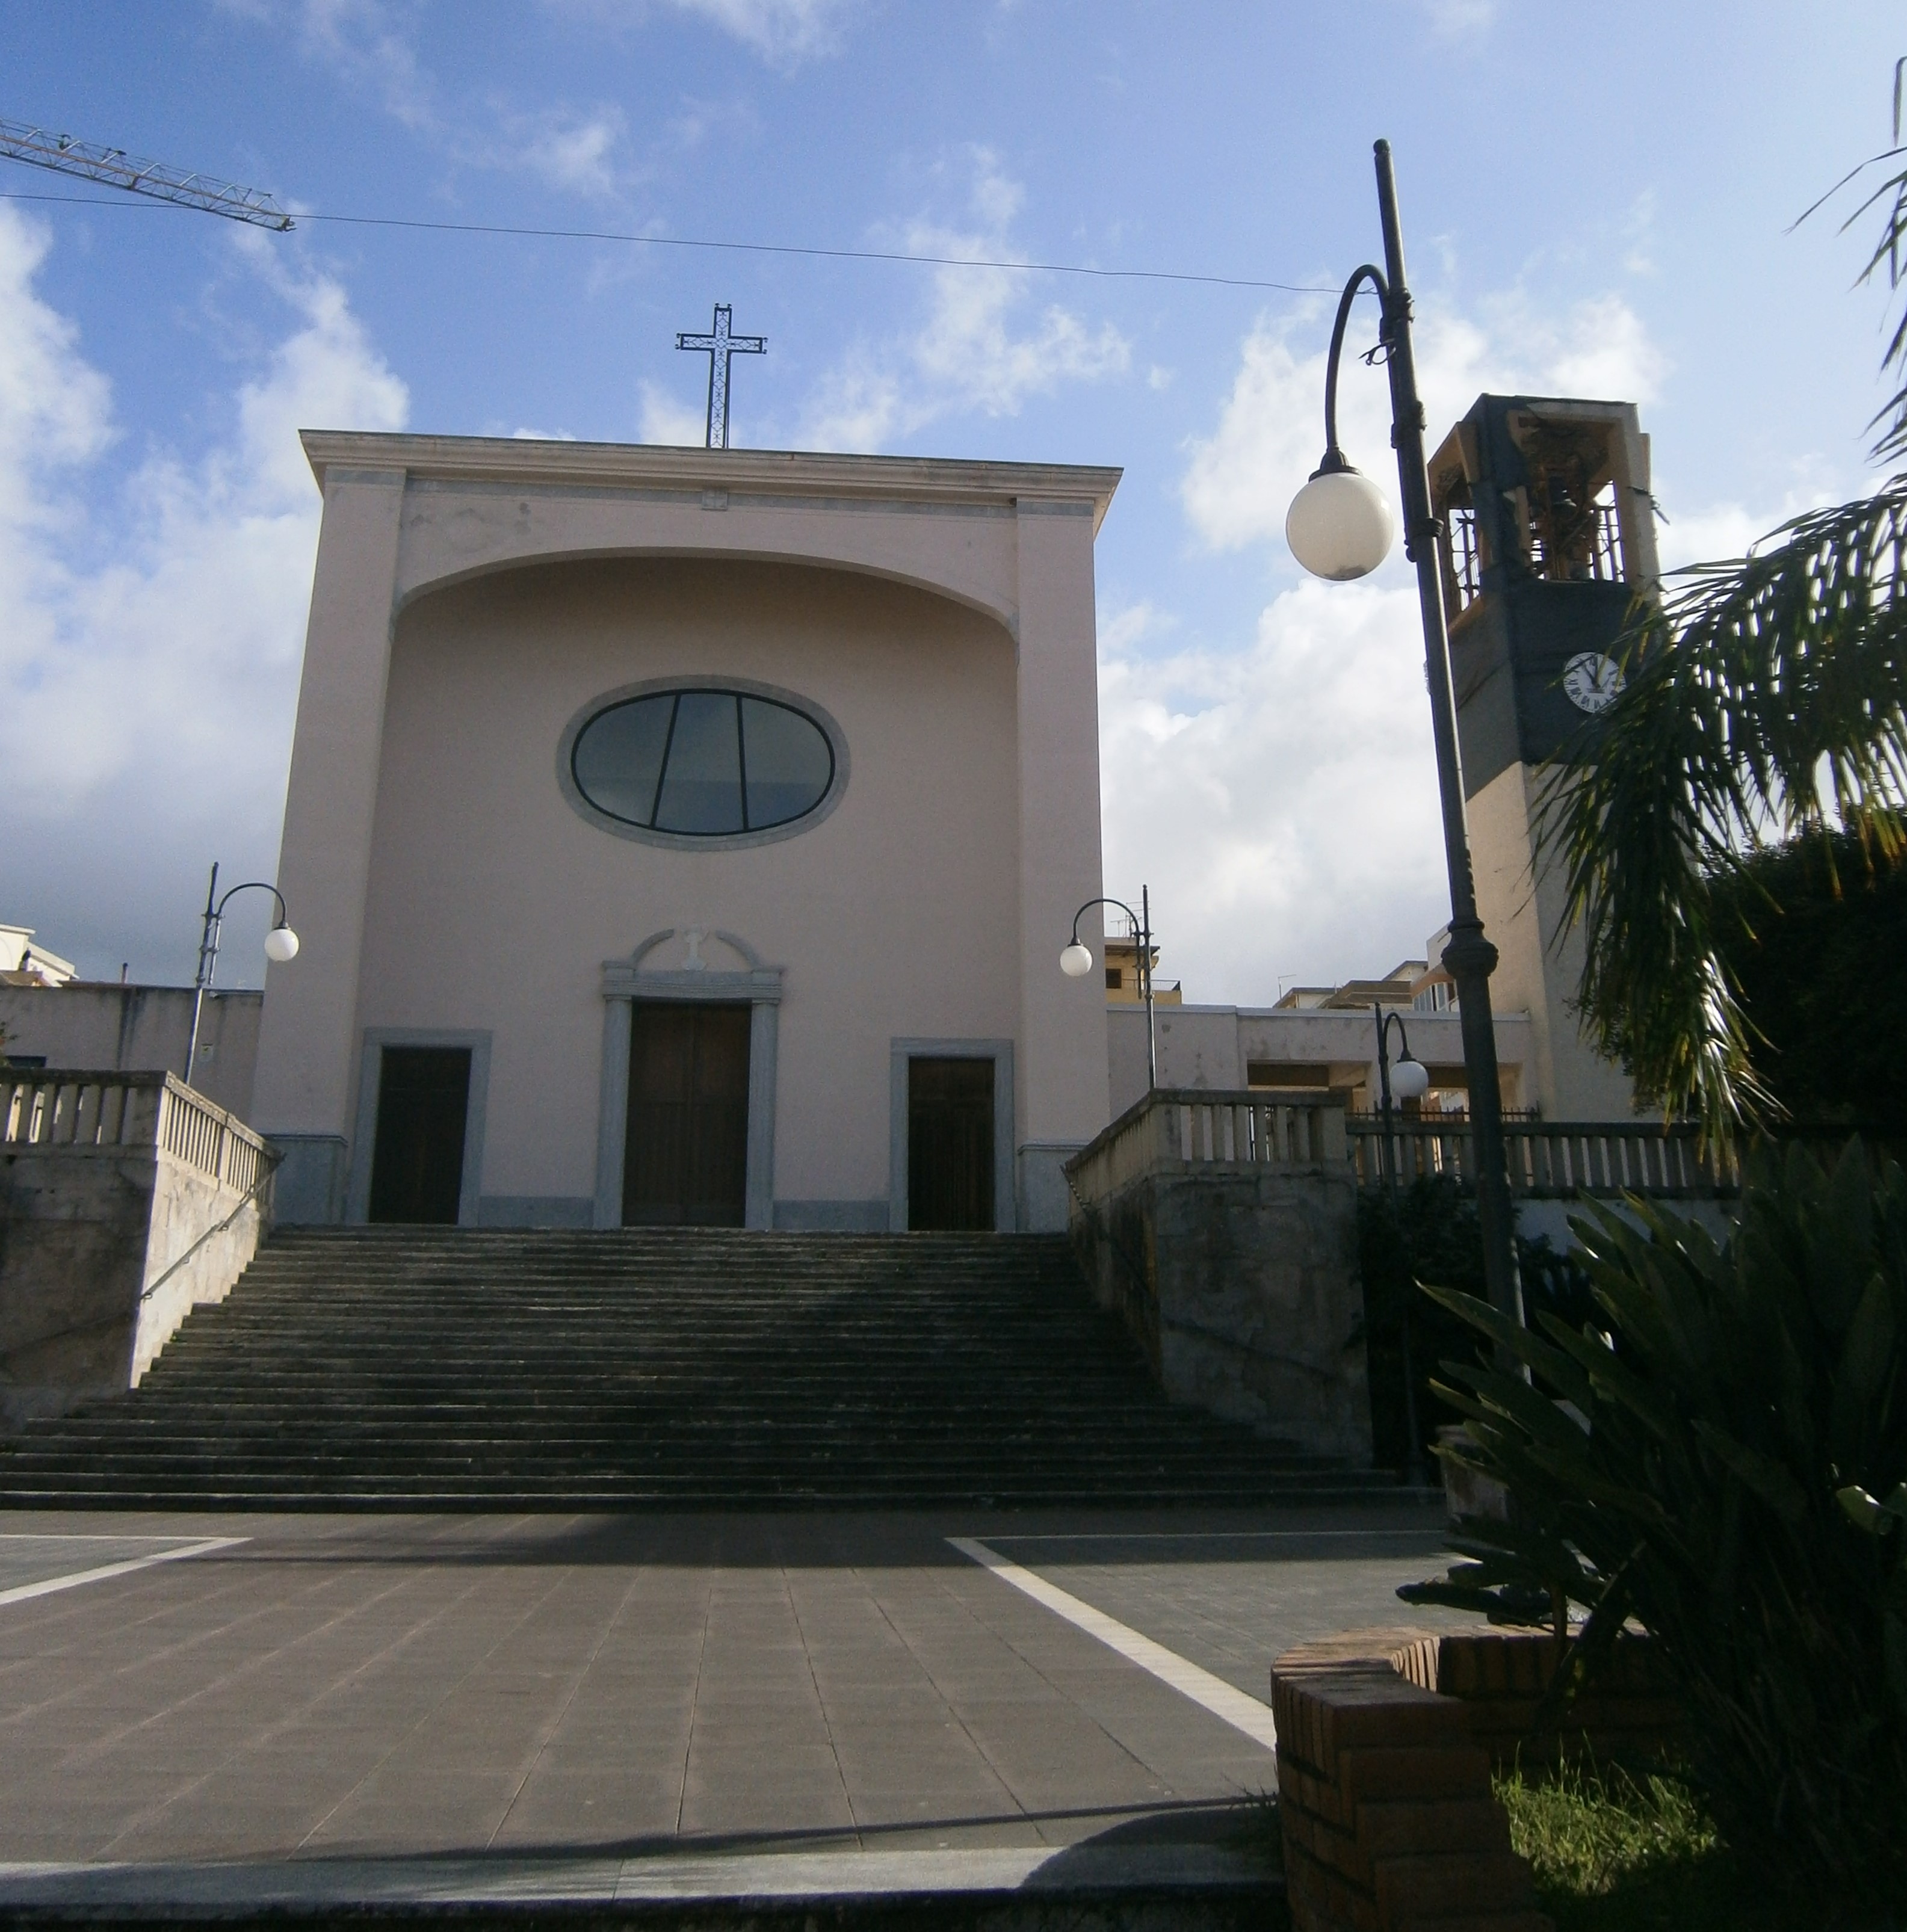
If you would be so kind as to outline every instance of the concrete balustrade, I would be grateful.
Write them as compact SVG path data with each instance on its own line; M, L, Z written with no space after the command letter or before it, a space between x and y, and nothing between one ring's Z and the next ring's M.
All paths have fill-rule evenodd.
M193 1306L222 1300L249 1262L269 1220L272 1156L260 1136L168 1072L0 1069L0 1418L8 1426L134 1388Z
M1697 1125L1633 1120L1615 1123L1505 1122L1506 1161L1512 1196L1531 1199L1638 1197L1683 1201L1732 1198L1740 1191L1739 1150L1721 1151L1712 1142L1704 1145ZM1476 1168L1474 1138L1467 1120L1424 1115L1394 1118L1389 1135L1398 1183L1403 1186L1425 1175L1449 1175L1467 1187L1473 1185ZM1383 1181L1384 1126L1380 1118L1364 1115L1347 1120L1350 1147L1361 1185L1375 1186Z

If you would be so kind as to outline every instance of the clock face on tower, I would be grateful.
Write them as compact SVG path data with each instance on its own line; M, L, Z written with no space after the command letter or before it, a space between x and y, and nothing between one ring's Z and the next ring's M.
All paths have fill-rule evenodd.
M1623 689L1624 681L1620 666L1606 654L1584 651L1570 658L1564 667L1561 682L1563 692L1572 704L1584 713L1594 715L1605 710Z

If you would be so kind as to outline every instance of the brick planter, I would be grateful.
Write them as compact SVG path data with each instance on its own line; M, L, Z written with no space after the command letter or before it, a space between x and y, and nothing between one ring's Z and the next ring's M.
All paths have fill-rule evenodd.
M1645 1640L1620 1647L1602 1688L1578 1702L1572 1729L1560 1736L1535 1734L1533 1719L1555 1661L1554 1640L1537 1632L1491 1630L1446 1635L1404 1628L1353 1632L1284 1652L1272 1667L1281 1810L1290 1913L1296 1932L1395 1932L1443 1924L1486 1932L1548 1932L1551 1922L1536 1910L1530 1868L1511 1852L1506 1817L1491 1792L1491 1771L1516 1762L1543 1763L1585 1748L1600 1759L1650 1755L1676 1740L1678 1713L1651 1671Z

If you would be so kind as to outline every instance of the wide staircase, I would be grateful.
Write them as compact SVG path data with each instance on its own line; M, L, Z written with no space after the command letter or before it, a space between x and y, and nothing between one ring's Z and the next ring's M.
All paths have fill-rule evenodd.
M1289 1445L1165 1401L1124 1331L1093 1303L1063 1238L942 1235L840 1237L688 1231L518 1233L394 1228L284 1231L266 1244L226 1301L193 1314L132 1396L34 1425L0 1460L0 1506L602 1509L1223 1504L1370 1496L1390 1479L1305 1457Z

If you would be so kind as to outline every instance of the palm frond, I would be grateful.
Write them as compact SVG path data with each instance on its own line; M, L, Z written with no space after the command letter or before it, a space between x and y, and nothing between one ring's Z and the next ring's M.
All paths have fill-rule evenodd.
M1879 236L1856 284L1871 282L1884 263L1890 289L1898 289L1907 270L1907 169L1898 169L1867 194L1840 224L1844 233L1880 204L1890 202ZM1901 144L1904 106L1907 106L1907 56L1895 62L1893 88L1892 146L1862 161L1816 200L1790 226L1799 226L1868 170L1897 161L1907 150ZM1872 448L1876 459L1887 462L1907 454L1907 380L1903 380L1867 425L1887 424ZM1903 307L1882 357L1882 369L1907 370L1907 307Z
M1570 916L1582 920L1587 953L1578 1000L1584 1025L1600 1049L1627 1065L1641 1095L1671 1114L1694 1114L1720 1139L1765 1116L1771 1103L1752 1072L1746 1022L1717 946L1713 880L1767 840L1839 823L1887 857L1907 842L1907 474L1872 498L1796 518L1748 557L1677 573L1683 587L1660 608L1641 603L1623 643L1626 688L1544 790L1539 826L1545 847L1565 866Z

